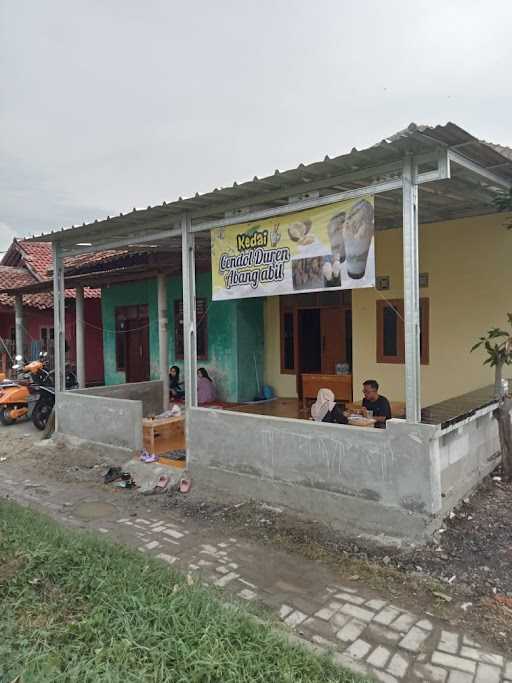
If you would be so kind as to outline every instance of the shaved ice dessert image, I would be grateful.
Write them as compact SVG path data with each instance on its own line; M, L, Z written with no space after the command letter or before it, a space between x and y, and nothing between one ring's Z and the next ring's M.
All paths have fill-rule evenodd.
M331 252L333 256L337 256L340 262L345 261L345 250L343 230L346 218L346 214L344 211L338 213L331 217L328 224L327 229L331 247Z
M355 279L360 279L364 277L367 263L369 249L374 235L374 209L371 203L364 199L355 203L346 217L343 229L343 233L347 271L350 278Z

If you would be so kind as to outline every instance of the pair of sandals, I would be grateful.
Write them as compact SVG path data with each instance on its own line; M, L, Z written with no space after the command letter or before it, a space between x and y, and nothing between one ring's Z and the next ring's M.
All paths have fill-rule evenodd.
M147 463L151 463L158 462L159 460L159 456L154 454L150 454L145 448L141 453L139 458L142 462Z
M115 482L115 486L119 488L133 488L137 485L129 472L123 472L120 467L111 467L104 476L104 483L107 484Z

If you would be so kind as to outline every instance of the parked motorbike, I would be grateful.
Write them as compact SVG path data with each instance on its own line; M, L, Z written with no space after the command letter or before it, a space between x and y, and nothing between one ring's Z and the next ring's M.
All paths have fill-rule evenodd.
M49 373L49 380L39 385L33 384L28 388L31 393L37 394L38 398L32 412L32 421L35 427L40 430L44 430L47 424L55 404L54 371ZM78 387L77 377L72 369L66 369L65 382L66 389L72 389Z
M17 420L28 415L31 402L29 388L33 383L44 384L47 380L49 374L46 368L46 363L47 353L41 353L39 359L23 365L21 356L16 356L16 364L11 367L21 376L15 380L5 380L0 383L0 422L6 426L14 424Z

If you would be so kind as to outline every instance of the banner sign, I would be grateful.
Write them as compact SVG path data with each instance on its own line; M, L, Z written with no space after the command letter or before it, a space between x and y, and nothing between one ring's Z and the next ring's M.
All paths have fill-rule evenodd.
M309 209L252 223L243 223L223 228L216 228L211 230L212 287L212 300L220 300L322 291L332 289L349 289L375 286L374 225L374 196L369 196L325 206Z

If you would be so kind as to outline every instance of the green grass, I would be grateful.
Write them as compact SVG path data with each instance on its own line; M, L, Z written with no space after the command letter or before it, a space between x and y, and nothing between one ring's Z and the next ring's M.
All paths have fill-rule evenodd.
M330 660L292 646L270 626L257 623L241 608L227 609L215 591L188 582L158 561L149 559L139 553L92 536L63 529L43 516L10 503L0 503L0 683L9 683L19 677L20 683L88 683L119 682L240 683L248 681L269 682L339 683L362 682L361 678L336 668Z

